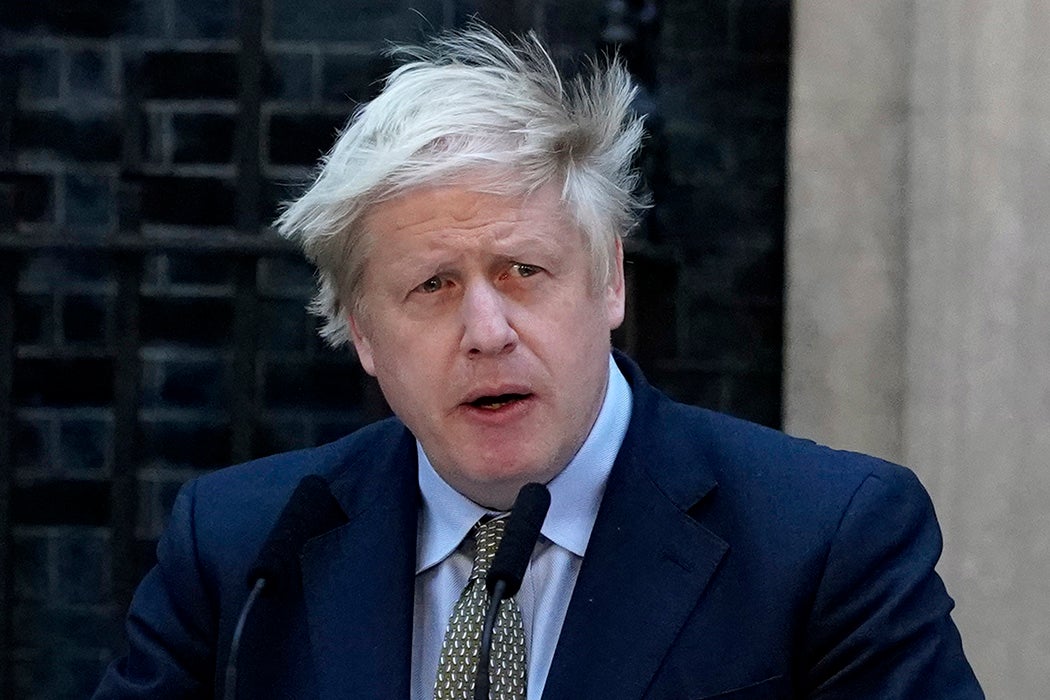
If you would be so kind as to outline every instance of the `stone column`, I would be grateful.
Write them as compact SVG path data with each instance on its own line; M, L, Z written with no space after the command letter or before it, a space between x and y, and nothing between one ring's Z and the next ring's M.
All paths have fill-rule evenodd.
M908 9L912 1L846 2L839 0L799 0L795 3L792 102L789 118L788 231L786 242L786 300L784 416L786 430L892 459L900 459L903 352L903 182L908 131L907 116L910 21Z
M913 466L932 493L946 537L940 570L959 605L955 614L969 656L990 698L1043 698L1050 683L1050 377L1050 49L1050 0L923 0L870 4L798 0L791 132L785 422L787 429L836 446L873 452Z
M904 459L915 467L934 495L947 540L942 569L960 603L957 615L973 664L986 684L989 698L1045 698L1050 686L1050 41L1050 3L1046 0L925 0L915 3L907 204L906 399L904 405Z

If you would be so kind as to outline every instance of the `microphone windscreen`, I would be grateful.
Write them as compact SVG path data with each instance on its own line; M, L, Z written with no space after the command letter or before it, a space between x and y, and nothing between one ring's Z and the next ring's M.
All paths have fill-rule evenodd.
M520 587L524 573L530 559L550 504L550 493L544 485L536 483L528 483L520 490L507 522L502 540L491 565L486 578L486 585L491 595L497 581L503 580L506 585L504 596L508 598L516 594Z
M332 494L328 482L319 475L308 475L300 481L283 510L248 574L248 588L252 587L260 577L266 580L265 593L277 593L290 590L298 583L298 557L306 541L349 521Z

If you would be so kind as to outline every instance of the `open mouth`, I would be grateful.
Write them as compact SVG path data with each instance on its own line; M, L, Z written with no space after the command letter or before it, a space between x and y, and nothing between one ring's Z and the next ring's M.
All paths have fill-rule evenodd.
M480 397L468 403L473 407L488 410L497 410L503 407L528 398L531 394L510 393L497 395Z

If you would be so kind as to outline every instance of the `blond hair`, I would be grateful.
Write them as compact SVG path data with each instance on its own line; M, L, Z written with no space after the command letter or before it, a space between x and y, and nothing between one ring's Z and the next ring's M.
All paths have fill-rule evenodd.
M318 269L319 289L310 309L326 320L320 334L334 347L348 342L348 312L359 310L361 278L370 245L378 243L362 232L361 219L369 207L419 185L451 184L466 173L482 174L482 185L487 191L524 195L552 182L561 182L562 202L585 236L593 262L593 279L605 283L612 275L614 242L632 229L646 200L636 192L638 173L631 163L643 137L642 119L630 109L636 90L625 67L615 58L604 63L593 62L566 86L552 59L533 32L510 43L483 25L473 24L465 29L441 34L422 45L395 47L391 54L406 60L388 76L379 96L357 109L330 152L321 160L317 177L301 197L287 205L274 224L281 235L298 242Z

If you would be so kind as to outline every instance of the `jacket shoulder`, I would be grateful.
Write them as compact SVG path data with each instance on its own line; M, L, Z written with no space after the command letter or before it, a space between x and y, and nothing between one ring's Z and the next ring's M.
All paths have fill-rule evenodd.
M864 480L871 477L921 488L913 472L908 468L874 456L830 447L808 439L792 436L778 430L702 408L681 404L665 398L657 405L657 424L680 438L674 440L680 448L679 464L702 464L722 487L740 483L748 489L768 490L784 494L827 496L829 491L843 490L850 493Z
M205 474L197 479L199 488L206 491L247 493L271 490L289 493L302 478L309 475L319 475L330 481L341 476L343 471L362 460L373 462L379 450L403 440L406 430L399 420L391 418L367 425L335 441L318 446L267 456Z
M338 440L321 446L269 456L209 473L192 480L183 486L176 500L171 524L165 534L166 539L191 539L202 569L206 572L214 572L215 583L227 577L225 572L245 572L271 530L300 480L309 475L317 475L329 482L345 482L348 492L382 481L389 469L405 467L401 464L394 464L390 457L410 436L399 420L389 419L364 427Z

